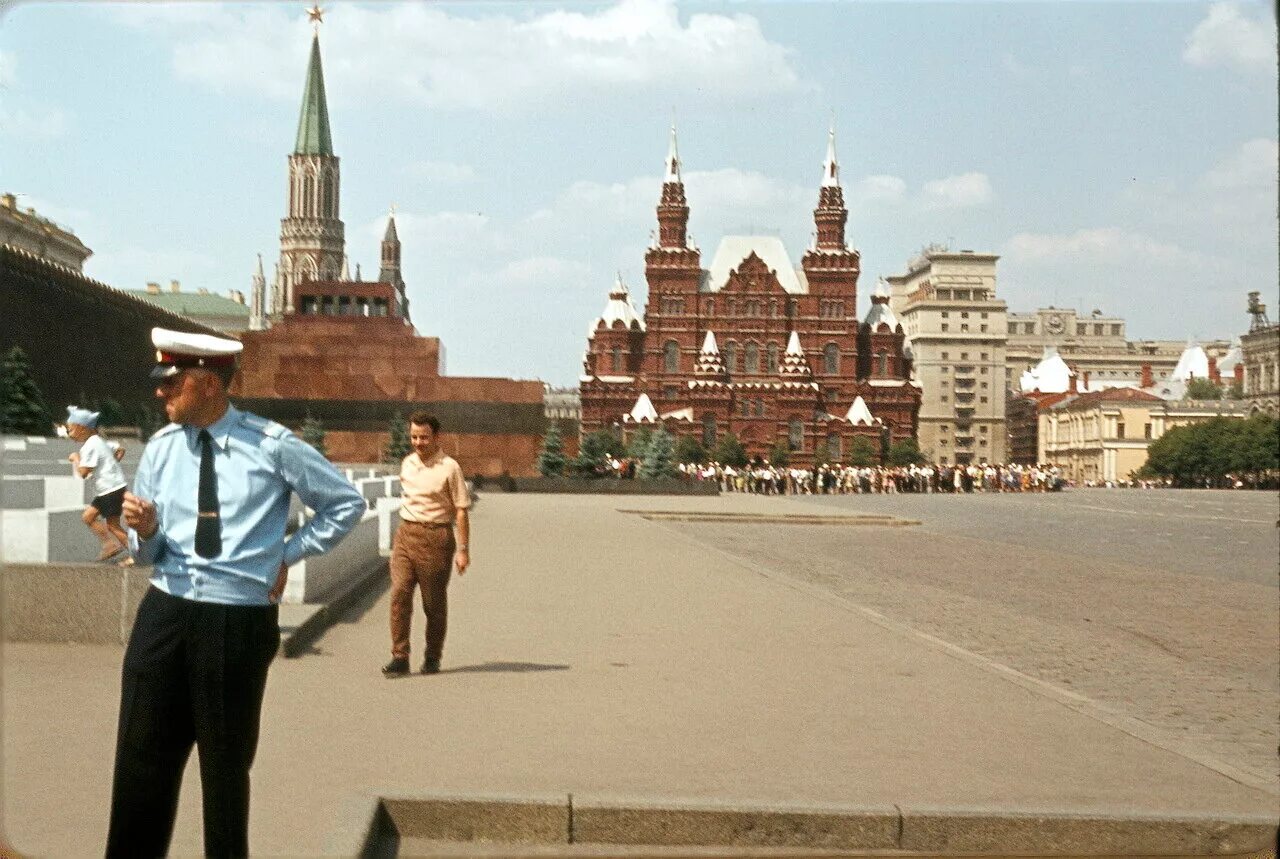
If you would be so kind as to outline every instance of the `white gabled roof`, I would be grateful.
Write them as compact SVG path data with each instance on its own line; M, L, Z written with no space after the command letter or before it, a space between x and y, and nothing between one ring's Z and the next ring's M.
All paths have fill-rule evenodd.
M1172 381L1186 381L1193 376L1197 378L1208 378L1209 374L1208 363L1208 357L1204 349L1199 344L1191 341L1181 355L1176 366L1168 378Z
M850 408L846 414L845 419L854 425L874 425L875 419L869 410L863 398L860 395L855 398Z
M1243 358L1241 345L1238 341L1233 343L1226 355L1218 362L1217 366L1220 373L1224 376L1228 376L1234 374L1236 366L1242 362Z
M693 421L693 407L685 407L661 415L661 419L674 419L686 421Z
M620 320L626 328L638 327L640 331L645 331L645 323L643 318L636 310L630 300L628 290L619 273L613 289L610 293L608 302L601 316L597 320L592 332L601 326L608 328Z
M753 252L775 273L779 283L785 292L793 294L804 294L808 291L801 283L780 238L772 236L725 236L721 240L710 266L705 291L716 292L724 287L731 271L735 270Z
M627 417L631 420L639 422L656 422L659 416L650 399L646 393L641 393Z
M1042 393L1063 393L1070 390L1072 373L1070 368L1058 353L1056 347L1046 346L1041 361L1033 368L1023 373L1020 378L1020 390L1024 392L1038 391Z

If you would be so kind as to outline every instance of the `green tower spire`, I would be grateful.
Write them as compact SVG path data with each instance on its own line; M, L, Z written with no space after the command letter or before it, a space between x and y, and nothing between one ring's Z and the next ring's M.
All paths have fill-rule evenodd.
M322 155L333 156L333 152L318 37L318 32L313 39L296 140L295 154Z

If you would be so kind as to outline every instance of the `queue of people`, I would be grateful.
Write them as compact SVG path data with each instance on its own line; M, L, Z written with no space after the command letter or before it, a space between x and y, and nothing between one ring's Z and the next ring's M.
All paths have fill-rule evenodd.
M688 480L715 480L722 491L774 495L917 493L1032 492L1058 491L1067 485L1058 468L1053 466L987 463L965 465L847 466L822 464L815 469L771 465L767 460L759 460L741 468L716 463L679 465L681 473Z

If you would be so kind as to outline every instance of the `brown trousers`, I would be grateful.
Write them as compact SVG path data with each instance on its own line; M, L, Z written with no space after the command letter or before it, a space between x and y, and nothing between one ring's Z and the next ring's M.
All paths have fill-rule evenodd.
M396 531L390 565L391 591L390 624L393 658L408 658L410 654L410 641L414 586L419 587L426 618L426 658L437 659L441 658L447 627L447 589L451 575L456 544L452 526L435 526L402 520Z

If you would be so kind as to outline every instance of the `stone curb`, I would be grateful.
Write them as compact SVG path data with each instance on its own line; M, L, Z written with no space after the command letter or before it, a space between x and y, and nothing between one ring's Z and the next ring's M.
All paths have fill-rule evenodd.
M341 855L393 855L401 838L436 843L443 855L451 845L506 844L517 850L534 845L610 845L625 848L703 847L746 853L766 848L788 851L800 848L824 851L891 851L891 855L1004 855L1117 856L1266 855L1276 844L1277 822L1258 816L1211 816L1151 814L1092 814L1045 810L930 808L890 805L875 807L837 807L771 803L758 806L701 801L624 799L561 794L507 797L399 793L388 795L363 794L329 845Z
M344 613L381 580L388 576L388 559L380 556L354 577L327 602L316 606L302 621L282 635L279 653L286 658L293 658L301 655L331 627L338 622Z

